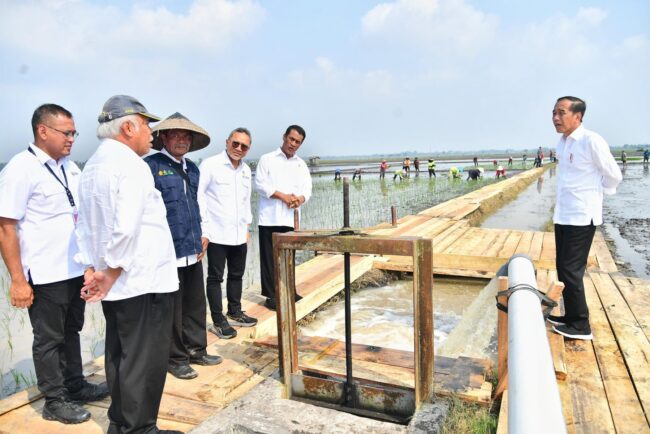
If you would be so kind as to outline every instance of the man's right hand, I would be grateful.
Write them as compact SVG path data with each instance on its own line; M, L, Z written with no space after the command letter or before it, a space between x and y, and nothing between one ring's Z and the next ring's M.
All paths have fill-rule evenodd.
M12 305L18 308L28 308L32 305L34 297L32 288L27 281L23 280L19 282L12 280L10 288L10 296Z

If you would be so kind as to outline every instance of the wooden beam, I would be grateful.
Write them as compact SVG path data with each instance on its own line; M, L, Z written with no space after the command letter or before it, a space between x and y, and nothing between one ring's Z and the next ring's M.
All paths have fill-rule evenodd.
M499 398L507 387L508 382L507 371L508 341L508 314L501 310L497 310L498 314L497 325L497 375L498 381L495 393L495 398ZM500 276L498 279L498 292L506 291L508 288L508 278L504 276ZM499 302L507 307L508 303L508 298L505 296L499 296Z

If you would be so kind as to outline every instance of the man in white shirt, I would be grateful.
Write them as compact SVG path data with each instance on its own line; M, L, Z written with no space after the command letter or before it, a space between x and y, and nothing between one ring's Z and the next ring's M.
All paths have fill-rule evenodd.
M149 168L141 157L149 152L152 138L149 122L161 120L150 114L140 102L131 96L117 95L106 102L98 119L97 136L102 142L86 164L80 180L80 205L77 232L80 250L77 261L88 266L81 295L89 302L101 300L106 321L105 370L112 401L108 411L109 434L175 432L158 430L156 423L166 376L172 326L172 313L174 294L178 289L175 251L161 194L156 188Z
M90 419L90 413L73 401L86 402L101 399L108 395L106 383L95 385L86 382L83 375L79 333L83 327L85 303L79 296L83 283L83 267L73 261L78 250L74 230L77 217L79 169L69 158L73 142L78 135L72 115L67 109L54 104L44 104L36 109L32 118L34 142L29 144L27 149L14 156L0 173L0 249L11 279L9 292L12 306L28 309L34 337L32 349L38 388L45 397L43 418L64 423L79 423Z
M176 112L153 128L154 136L152 147L161 151L145 158L145 162L149 165L156 187L160 191L167 210L167 219L174 243L179 283L179 288L174 297L172 338L169 359L168 372L180 379L191 379L198 376L198 372L191 367L189 363L208 366L221 363L222 357L207 354L206 317L206 299L204 287L202 258L204 254L201 236L201 218L197 196L199 181L199 170L195 163L184 156L188 153L205 147L211 142L208 133L181 114Z
M557 158L559 162L555 211L553 216L556 248L556 266L559 280L565 284L563 295L565 313L564 317L548 316L554 331L568 338L590 340L592 336L589 321L589 313L584 291L583 280L590 248L597 226L602 224L602 212L603 194L614 194L617 186L622 181L622 174L611 153L608 145L600 135L584 128L582 122L586 109L585 101L575 97L567 96L558 99L553 110L553 123L557 132L563 134L557 146Z
M293 211L309 200L312 189L311 177L307 166L303 160L296 155L306 136L305 130L297 125L290 125L283 136L283 144L279 149L263 155L258 162L255 175L255 187L259 194L259 240L262 295L268 298L264 305L271 310L276 309L272 237L273 233L285 233L293 230ZM296 294L296 301L302 298Z
M207 293L213 324L210 330L222 339L230 339L238 334L231 326L227 319L234 325L242 327L253 327L258 321L244 313L241 306L242 280L245 270L247 251L247 244L250 239L250 227L252 220L250 200L251 196L251 170L243 160L250 149L252 141L250 132L245 128L237 128L231 132L226 142L226 149L219 154L205 160L200 166L199 203L203 215L202 224L203 237L210 241L207 250L208 264ZM228 271L226 287L227 304L227 318L223 314L221 285L226 264Z

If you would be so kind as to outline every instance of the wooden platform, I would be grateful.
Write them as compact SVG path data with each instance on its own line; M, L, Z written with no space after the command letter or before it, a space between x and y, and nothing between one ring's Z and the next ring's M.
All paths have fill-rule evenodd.
M589 269L585 281L595 340L591 342L566 342L552 331L548 334L568 429L572 433L615 432L650 433L648 417L650 413L650 331L650 282L626 277L619 273L602 235L598 231L589 256ZM527 253L538 267L538 285L543 288L556 279L554 238L552 233L543 232L485 229L474 227L485 216L521 191L543 172L543 168L530 170L398 221L397 228L385 223L368 229L368 233L379 235L414 235L431 238L434 248L433 267L436 274L473 277L492 277L497 269L514 253ZM221 354L226 361L215 367L196 366L199 378L185 382L168 376L158 422L161 428L187 431L250 390L277 368L277 353L271 346L272 337L256 344L252 340L276 334L276 315L262 306L263 297L248 294L243 302L243 309L260 320L256 328L239 329L239 336L232 340L220 340L208 332L209 352ZM34 387L0 401L0 433L100 433L106 431L108 400L87 406L93 416L90 422L74 426L44 421L40 415L43 403ZM304 298L295 305L298 320L315 309L343 288L341 255L321 255L296 268L297 290ZM473 402L488 403L492 385L485 380L486 362L474 359L436 357L436 391L442 394L453 393ZM412 353L401 351L354 346L355 374L372 381L406 385L413 384ZM341 343L327 338L301 339L300 365L306 369L343 374L344 370ZM372 268L409 271L410 261L400 257L356 256L352 256L352 278L356 279ZM101 357L86 368L90 381L102 381L104 375ZM508 415L503 411L498 432L503 432Z

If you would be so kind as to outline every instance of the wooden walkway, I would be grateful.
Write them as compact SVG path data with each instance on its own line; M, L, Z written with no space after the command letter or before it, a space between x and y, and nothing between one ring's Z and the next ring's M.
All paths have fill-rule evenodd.
M626 277L619 273L602 236L598 231L589 256L589 270L585 279L595 338L593 342L567 341L552 332L549 336L567 425L570 433L627 432L650 433L648 418L650 410L650 331L650 282ZM543 168L526 171L505 180L399 220L397 227L384 224L368 229L368 233L378 235L415 235L432 239L434 250L433 265L435 274L474 277L493 277L495 272L514 253L527 253L537 265L539 287L545 289L556 277L554 262L555 250L553 234L544 232L485 229L474 227L484 217L525 188L543 172ZM277 369L277 354L273 344L276 327L275 314L262 306L263 297L247 294L243 304L246 311L260 320L256 328L239 329L239 336L232 340L220 340L208 332L209 351L224 356L224 363L214 367L196 366L199 377L188 382L168 376L159 417L159 428L187 431L249 391ZM106 431L108 400L86 406L93 416L90 422L74 426L44 421L40 415L43 403L35 387L0 401L0 433L101 433ZM480 359L436 357L436 392L444 395L453 394L474 402L488 403L493 387L486 379L488 362ZM298 266L296 272L297 290L304 297L296 306L296 318L301 319L343 288L341 256L324 254ZM372 381L404 385L412 384L413 353L354 345L355 374ZM325 371L340 375L345 372L341 342L324 338L302 338L299 345L301 367L315 371ZM352 256L352 280L373 268L407 271L412 267L409 260L400 257ZM91 381L102 381L104 377L102 358L85 367ZM507 432L507 405L503 405L499 432Z

